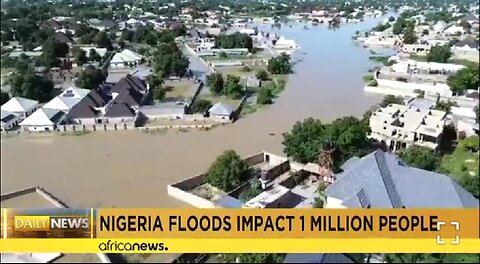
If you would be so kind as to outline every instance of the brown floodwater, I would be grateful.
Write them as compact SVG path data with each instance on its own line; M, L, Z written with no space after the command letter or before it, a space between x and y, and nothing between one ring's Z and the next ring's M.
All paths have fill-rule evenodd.
M1 148L1 159L2 193L33 186L41 186L72 207L173 207L186 206L167 195L167 185L206 170L214 158L226 149L233 149L243 156L264 150L278 154L282 153L282 133L290 129L294 122L311 116L326 121L348 115L360 116L380 98L363 93L362 75L373 65L368 59L370 52L362 47L353 45L351 39L356 30L365 30L377 24L383 18L378 18L361 23L346 25L335 31L329 29L325 26L312 27L308 30L303 29L303 24L283 25L281 29L273 29L268 25L260 29L277 32L296 41L302 47L294 57L298 61L286 89L273 105L230 125L211 130L183 133L148 134L139 131L101 132L78 136L39 136L27 135L2 137Z

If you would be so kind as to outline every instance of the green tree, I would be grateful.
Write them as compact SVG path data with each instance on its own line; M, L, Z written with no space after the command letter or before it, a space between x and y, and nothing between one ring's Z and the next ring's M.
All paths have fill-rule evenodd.
M112 50L112 42L108 35L105 31L99 31L93 38L92 40L98 47L103 48L107 48L108 50Z
M1 91L0 94L0 105L2 105L8 101L9 99L10 101L10 97L8 93Z
M269 88L271 87L263 87L259 89L257 96L257 104L272 104L273 102L273 97L274 97L271 89Z
M32 68L28 68L25 72L17 73L13 75L10 81L12 88L12 94L15 96L20 96L35 100L37 100L42 103L51 100L53 97L53 90L54 86L52 81L38 75L34 72Z
M209 87L212 94L217 95L225 94L224 85L224 81L223 77L221 73L213 73L208 76L207 77L207 83Z
M204 99L197 99L192 105L192 109L191 107L192 112L197 113L205 113L211 108L212 104L212 102L208 100Z
M466 190L469 192L478 199L480 196L479 184L480 180L479 175L473 175L465 174L464 176L460 178L459 184Z
M416 43L417 39L417 37L414 31L409 29L410 30L406 30L403 36L403 43L406 44L412 44Z
M479 85L479 76L478 65L476 69L474 66L469 66L458 71L453 75L449 76L447 79L447 83L450 87L450 88L455 94L460 95L464 94L466 90L473 89L478 89Z
M75 47L72 49L72 53L74 57L75 61L78 66L81 66L87 62L88 60L87 56L85 51L77 47Z
M443 111L448 112L450 111L451 107L455 106L459 106L458 105L455 101L452 101L448 100L447 102L443 101L438 101L436 104L435 109Z
M296 161L303 163L316 162L318 157L321 146L327 142L331 142L336 149L334 157L334 164L336 169L347 159L356 155L360 156L366 154L370 149L370 143L366 137L368 130L368 126L364 122L353 117L345 117L335 120L330 124L325 125L319 120L308 118L301 122L296 122L291 131L283 134L284 153L291 157Z
M257 196L261 193L263 192L262 185L261 187L261 182L256 178L255 178L251 180L249 188L241 193L239 196L239 199L245 203Z
M226 81L225 84L225 90L228 96L234 99L240 99L243 95L243 91L242 86L240 83L240 78L236 76L232 75L227 75Z
M428 29L424 29L422 32L422 35L427 36L425 35L429 35L429 30Z
M395 20L396 19L392 16L390 16L388 20L390 21L388 22L394 22Z
M291 71L290 56L284 53L277 57L271 58L268 62L267 68L270 73L277 74L286 74L291 73Z
M259 79L261 81L267 81L269 78L268 72L262 69L263 70L258 71L256 74L257 79Z
M323 181L320 181L316 191L317 192L319 196L314 198L314 208L323 208L325 201L325 197L324 192L327 186L326 185Z
M155 74L150 76L149 76L148 80L149 90L150 88L153 93L153 96L155 100L161 100L165 98L166 92L163 86L164 82L163 77L162 79L161 74Z
M428 148L424 147L416 146L412 146L408 148L400 151L398 155L404 162L410 166L418 168L425 170L432 171L436 170L440 164L441 157L432 150Z
M216 159L211 165L206 175L206 179L207 183L224 191L228 192L234 189L247 180L251 178L251 172L247 164L235 151L231 150L224 151L220 156L219 155Z
M402 105L404 104L404 100L403 97L399 96L390 95L386 95L383 99L381 103L380 104L381 107L385 107L389 105L390 104L398 104Z
M436 45L432 47L427 55L427 60L428 62L432 62L447 63L450 58L452 55L452 53L449 46L447 45Z
M51 38L48 39L48 40L44 42L42 49L42 61L44 66L48 68L56 67L60 65L60 63L59 58L66 57L69 51L69 47L66 43L62 43L56 42Z
M230 49L235 48L246 48L250 51L252 51L253 47L253 41L251 37L249 35L240 33L237 33L239 32L227 35L219 35L215 40L215 47L218 48Z
M97 89L99 85L103 83L106 79L106 76L104 72L100 69L93 67L87 67L80 73L78 77L75 81L75 85L78 87L91 90L93 89Z
M89 50L89 59L90 61L99 62L102 60L102 57L97 53L95 49L94 50L93 48Z

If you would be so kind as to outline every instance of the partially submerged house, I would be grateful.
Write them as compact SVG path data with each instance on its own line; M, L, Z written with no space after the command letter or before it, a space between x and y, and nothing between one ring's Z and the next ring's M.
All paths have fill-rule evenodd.
M474 196L464 189L454 180L449 176L408 166L394 154L378 150L360 158L355 158L348 167L341 173L336 175L337 180L325 190L326 201L325 208L479 208L479 202Z
M39 102L35 100L27 99L29 98L17 97L12 97L11 99L1 106L1 110L3 111L7 111L16 115L19 116L19 121L21 121L25 118L29 116L31 114L39 107Z
M57 126L65 117L65 112L55 109L40 108L33 113L24 120L19 124L23 131L36 132L44 132L42 131L48 132L56 130Z
M233 106L219 102L219 103L214 104L208 111L209 114L211 118L212 117L220 119L230 120L234 118L235 110L237 110Z

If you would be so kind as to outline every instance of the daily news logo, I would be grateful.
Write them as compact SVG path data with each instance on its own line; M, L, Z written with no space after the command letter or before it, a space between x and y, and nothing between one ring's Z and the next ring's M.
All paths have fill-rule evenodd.
M14 216L14 231L25 232L51 231L58 230L69 230L90 229L90 218L83 216L37 216Z

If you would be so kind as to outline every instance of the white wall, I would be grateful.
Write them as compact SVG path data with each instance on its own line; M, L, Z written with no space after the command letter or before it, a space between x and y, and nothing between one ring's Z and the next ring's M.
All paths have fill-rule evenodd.
M32 132L45 132L47 128L50 132L54 130L54 126L52 125L48 126L48 125L46 126L22 126L22 130Z
M407 92L412 92L415 90L421 90L426 92L427 93L438 93L442 96L448 97L452 97L453 95L452 91L451 90L442 88L443 85L437 83L436 85L424 83L420 84L421 83L410 83L384 79L377 79L378 86L385 86L394 88L404 90Z
M327 197L326 202L324 206L324 208L329 208L342 209L347 208L341 204L343 201L339 199L331 197Z

